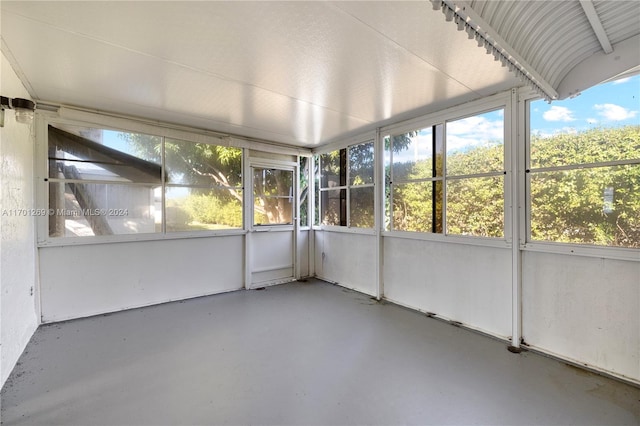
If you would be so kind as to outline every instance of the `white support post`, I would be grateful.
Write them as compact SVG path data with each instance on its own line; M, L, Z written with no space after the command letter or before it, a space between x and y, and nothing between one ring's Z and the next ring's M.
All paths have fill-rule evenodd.
M385 186L384 155L384 146L379 127L376 131L374 143L374 157L375 161L374 178L375 185L374 206L375 227L376 237L376 297L379 301L383 298L384 294L383 263L384 252L383 251L383 241L382 234L384 226Z
M521 161L520 153L524 151L524 137L521 133L520 119L521 105L518 98L518 90L512 88L510 106L510 156L511 172L509 176L511 192L510 196L511 202L510 214L511 218L512 271L512 340L509 350L518 354L521 350L520 346L522 331L522 322L521 283L522 279L521 268L522 263L520 245L522 236L521 231L521 212L522 208L521 197L524 188L523 183L524 165Z
M251 249L252 227L252 219L253 206L251 205L252 201L252 176L249 161L249 150L244 147L243 152L243 218L245 234L245 260L244 269L245 275L244 284L244 288L247 289L251 288L252 280Z

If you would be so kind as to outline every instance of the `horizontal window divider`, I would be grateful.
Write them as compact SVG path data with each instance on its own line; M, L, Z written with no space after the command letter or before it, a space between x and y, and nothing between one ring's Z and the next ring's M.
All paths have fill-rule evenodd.
M337 190L342 189L346 189L349 187L345 186L336 186L338 187L322 188L321 186L320 190L321 192L324 191Z
M376 231L372 228L360 228L343 226L325 225L321 225L318 227L314 225L314 230L322 232L341 233L359 234L363 235L367 235L376 236Z
M520 246L522 251L539 252L553 254L559 254L588 257L592 257L616 260L640 262L640 249L623 247L611 246L581 245L581 244L530 241Z
M251 232L290 232L294 230L293 224L270 224L266 225L253 225Z
M121 185L144 186L155 186L159 187L162 186L162 182L145 182L119 181L107 180L85 179L72 179L50 178L44 178L44 182L68 183L81 184L102 184Z
M393 180L389 183L396 185L394 184L409 184L414 183L433 182L444 181L444 177L435 177L431 178L425 178L409 180Z
M554 166L528 169L528 173L550 172L555 171L574 170L581 169L600 168L617 166L626 165L640 165L640 158L637 159L619 160L603 162L593 163L578 164L572 165Z
M212 185L208 186L202 185L197 185L177 184L165 184L164 186L167 188L183 188L206 189L213 189L230 190L228 189L235 190L242 190L245 188L241 187L237 187L217 185Z
M38 248L84 245L94 245L159 241L185 239L200 238L214 238L246 235L248 231L241 229L230 229L228 230L202 231L170 232L165 234L159 233L131 234L104 236L70 237L49 238L42 241L38 241Z
M504 238L480 237L433 233L405 231L384 231L382 234L383 237L408 239L429 241L434 242L459 244L490 247L509 249L512 247L512 243Z
M446 176L446 180L457 180L488 177L493 177L506 175L506 171L502 170L500 171L480 173L461 175L452 175Z
M357 184L351 185L348 187L352 189L357 188L362 188L371 187L375 187L375 184L371 183L372 184Z

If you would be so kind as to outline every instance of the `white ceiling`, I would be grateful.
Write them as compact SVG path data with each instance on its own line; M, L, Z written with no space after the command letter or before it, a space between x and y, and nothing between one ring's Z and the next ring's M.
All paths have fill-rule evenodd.
M305 147L314 146L387 123L490 95L523 84L471 40L428 1L292 2L166 2L15 2L1 1L2 48L35 100L108 111ZM531 63L538 61L542 77L557 89L565 77L585 59L585 48L565 62L556 55L539 56L541 49L550 50L547 39L558 28L536 29L537 47L512 26L499 25L509 12L522 19L524 12L543 20L554 17L539 11L559 2L535 2L523 12L523 2L473 2L480 18L510 35ZM632 23L630 31L615 33L621 43L640 32ZM591 50L601 48L591 32L589 42ZM579 3L571 0L573 14L579 14ZM581 20L581 33L592 29ZM620 16L607 8L608 16ZM520 3L522 7L499 6ZM560 70L549 61L558 61ZM622 23L614 21L618 31Z

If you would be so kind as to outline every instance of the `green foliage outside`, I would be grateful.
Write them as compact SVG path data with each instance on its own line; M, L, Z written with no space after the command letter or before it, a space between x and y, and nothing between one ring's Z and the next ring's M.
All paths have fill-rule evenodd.
M531 167L550 167L621 160L639 160L636 164L626 165L536 172L534 168L530 174L531 184L531 235L533 240L629 247L640 248L640 126L627 126L619 128L595 129L575 135L565 134L549 138L531 136Z
M533 134L531 140L531 173L529 173L531 198L531 240L640 248L640 163L610 167L593 167L565 170L535 171L537 167L554 167L572 165L592 165L599 162L640 159L640 125L610 129L594 129L575 134L564 134L544 138ZM450 155L447 159L447 176L446 223L447 233L491 237L503 237L504 221L504 175L451 180L452 176L499 171L503 168L503 145L490 144ZM393 185L393 228L401 230L432 232L432 217L441 217L442 199L438 181ZM432 167L431 160L411 164L410 169L402 171L408 179L424 177ZM434 216L432 198L434 187L436 192L436 211ZM395 164L395 168L407 166Z
M594 129L575 134L562 134L549 137L531 135L531 171L528 175L531 200L531 240L640 248L640 163L601 167L597 163L611 161L640 159L640 126L626 126L618 128ZM167 227L171 230L233 228L242 227L241 149L178 141L166 141L167 181L189 187L189 195L167 201ZM504 237L504 174L498 174L503 168L503 144L491 143L470 150L448 154L447 165L446 233L491 237ZM393 229L426 232L443 232L443 184L441 180L412 182L433 175L432 160L413 163L394 163L394 173L410 183L393 183ZM373 187L357 187L372 182L373 152L368 143L350 148L349 158L340 159L340 150L324 155L322 165L322 188L331 185L351 185L351 226L373 227ZM144 158L155 159L159 157L159 145L130 140ZM408 144L408 135L394 137L393 152L401 152ZM348 160L351 169L350 182L341 181L341 170ZM455 176L494 172L496 176L456 179ZM583 168L539 171L535 169L571 166L587 165ZM341 215L340 203L337 199L332 211L323 213ZM441 170L442 156L436 154L436 170ZM305 179L300 200L308 199ZM207 190L196 188L204 185L212 188ZM384 144L389 149L388 137Z
M190 230L242 228L242 204L234 198L229 196L224 197L212 192L213 193L194 194L178 199L167 200L166 211L167 216L166 221L168 231L186 231Z

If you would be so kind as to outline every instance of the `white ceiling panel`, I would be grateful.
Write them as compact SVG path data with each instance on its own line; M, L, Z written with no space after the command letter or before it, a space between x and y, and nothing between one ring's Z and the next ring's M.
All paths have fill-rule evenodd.
M523 84L449 21L427 1L292 2L262 1L255 2L209 1L112 2L1 1L2 47L34 99L131 115L295 145L309 147L404 118L469 101ZM582 37L589 27L576 0L560 7L580 24L573 27L552 20L551 8L543 2L473 2L490 22L515 40L513 44L530 55L530 61L555 83L598 43L594 36ZM618 11L598 2L597 6L620 35L623 27ZM568 48L558 48L548 32L556 32L574 40ZM528 39L521 34L523 24L535 37Z

